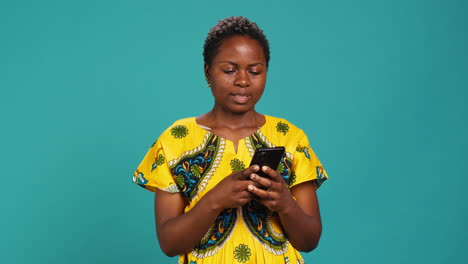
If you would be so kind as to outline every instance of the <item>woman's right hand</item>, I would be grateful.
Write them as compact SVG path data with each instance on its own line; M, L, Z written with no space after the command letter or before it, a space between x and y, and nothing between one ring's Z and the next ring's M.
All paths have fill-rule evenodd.
M258 165L254 165L239 172L234 172L227 176L212 189L208 192L206 196L208 196L214 209L220 211L227 208L235 208L243 205L251 201L254 195L246 189L250 185L256 185L258 184L250 179L250 175L257 172L260 169Z

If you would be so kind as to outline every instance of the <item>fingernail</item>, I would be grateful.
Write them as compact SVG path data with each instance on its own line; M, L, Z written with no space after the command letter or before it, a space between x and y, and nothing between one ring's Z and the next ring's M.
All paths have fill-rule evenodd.
M250 177L251 179L255 179L255 174L251 174Z
M267 166L262 166L262 169L265 173L267 169Z
M254 189L255 188L251 185L249 185L248 188L249 191L253 191Z

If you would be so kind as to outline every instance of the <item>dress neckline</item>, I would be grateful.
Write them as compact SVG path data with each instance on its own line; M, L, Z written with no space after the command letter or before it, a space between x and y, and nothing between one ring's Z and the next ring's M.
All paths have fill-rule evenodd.
M212 132L210 127L204 126L198 123L195 116L194 118L193 116L193 121L199 129L200 129L204 131L210 135L213 135L225 141L229 141L229 142L233 143L233 145L238 145L239 142L248 138L254 134L260 132L269 122L270 116L262 114L265 119L265 123L262 126L258 127L256 131L252 133L247 136L240 139L239 140L237 143L237 144L233 141L217 135Z

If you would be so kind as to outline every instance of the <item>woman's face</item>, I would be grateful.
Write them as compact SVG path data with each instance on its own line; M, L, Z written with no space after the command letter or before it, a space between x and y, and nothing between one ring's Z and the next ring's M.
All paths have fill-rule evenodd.
M234 36L224 40L219 48L218 53L213 59L210 68L205 64L205 73L208 81L211 85L212 92L215 99L215 108L218 107L227 112L238 114L244 113L254 109L254 107L262 95L266 81L266 62L262 46L255 40L247 36Z

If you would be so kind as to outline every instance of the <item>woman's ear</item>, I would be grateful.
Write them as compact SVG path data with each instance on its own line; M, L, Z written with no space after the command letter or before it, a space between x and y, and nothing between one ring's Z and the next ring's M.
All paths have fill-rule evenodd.
M210 77L209 70L209 66L206 64L204 64L204 71L205 77L207 82L209 83Z

